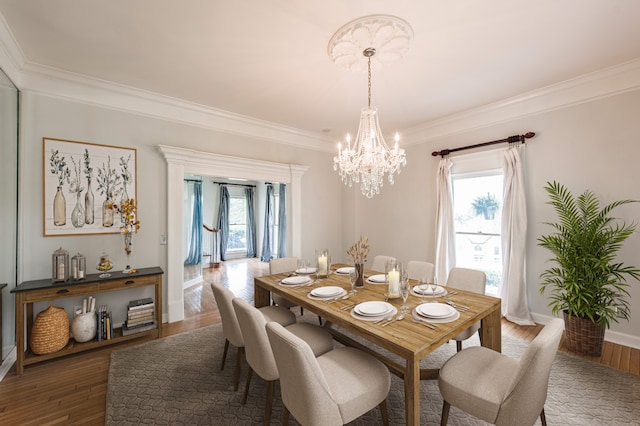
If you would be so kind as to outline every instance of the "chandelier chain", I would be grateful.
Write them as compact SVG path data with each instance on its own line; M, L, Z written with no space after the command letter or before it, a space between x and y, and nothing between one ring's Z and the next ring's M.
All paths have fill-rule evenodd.
M368 56L368 107L371 108L371 88L372 84L371 83L372 79L371 74L371 56Z

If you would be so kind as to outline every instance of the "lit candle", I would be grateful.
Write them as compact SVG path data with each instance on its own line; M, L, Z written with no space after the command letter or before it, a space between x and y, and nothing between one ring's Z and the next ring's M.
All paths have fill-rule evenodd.
M64 280L65 278L65 276L64 263L60 262L57 266L57 279L60 280Z
M400 295L399 294L399 272L394 268L393 270L389 271L388 275L389 287L389 296L391 297Z
M321 274L326 274L327 272L327 259L326 255L322 254L318 259L318 273Z

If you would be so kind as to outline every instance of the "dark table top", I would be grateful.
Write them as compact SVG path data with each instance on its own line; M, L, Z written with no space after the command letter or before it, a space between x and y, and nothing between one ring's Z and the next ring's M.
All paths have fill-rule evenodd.
M51 278L37 280L25 281L10 291L13 293L65 286L66 287L91 283L113 281L128 278L133 279L150 275L165 274L161 267L138 268L136 273L129 274L125 274L120 271L112 271L106 272L111 276L102 278L99 276L105 273L88 274L86 278L81 280L70 280L63 282L52 282Z

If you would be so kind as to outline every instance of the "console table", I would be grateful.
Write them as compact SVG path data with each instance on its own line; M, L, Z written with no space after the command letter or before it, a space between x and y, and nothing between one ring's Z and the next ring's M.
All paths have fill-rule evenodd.
M16 349L17 353L16 370L18 375L22 375L25 366L80 352L140 338L155 338L162 337L162 277L163 271L160 267L140 268L135 274L124 274L120 272L110 272L110 277L100 278L100 274L89 274L85 280L53 283L51 278L24 282L10 291L15 294L16 310ZM119 328L114 330L114 337L108 340L99 341L95 340L83 343L76 342L71 338L65 348L51 354L35 355L30 351L29 342L34 321L33 304L37 302L52 301L63 298L87 295L139 287L144 286L155 286L155 316L158 328L124 336ZM127 300L122 302L127 305Z

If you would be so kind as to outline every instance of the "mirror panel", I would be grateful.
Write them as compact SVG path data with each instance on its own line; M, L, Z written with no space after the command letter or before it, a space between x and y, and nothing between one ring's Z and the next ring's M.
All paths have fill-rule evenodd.
M1 69L0 71L0 219L1 223L0 228L0 284L8 284L2 291L1 342L2 347L1 356L3 360L15 345L15 336L14 297L10 292L16 285L17 243L17 218L18 194L17 190L18 176L18 91L16 87Z

